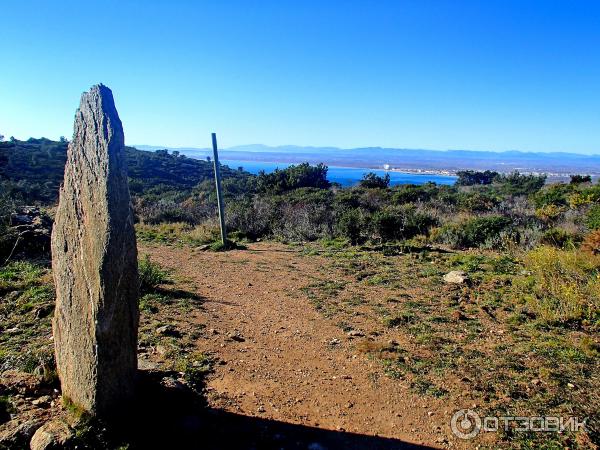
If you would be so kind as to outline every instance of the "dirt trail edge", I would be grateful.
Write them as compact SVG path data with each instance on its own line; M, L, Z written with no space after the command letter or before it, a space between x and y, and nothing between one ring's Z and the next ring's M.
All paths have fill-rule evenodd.
M273 243L257 243L249 246L248 250L219 253L197 251L187 248L141 246L140 252L173 271L175 277L206 300L200 306L181 316L188 326L195 326L204 331L195 342L198 351L209 352L220 360L208 381L208 399L210 407L232 413L331 430L396 439L405 443L419 444L437 448L462 447L466 444L450 436L449 420L455 409L442 400L418 396L401 381L391 379L385 375L381 364L358 352L355 346L368 337L350 337L315 309L302 290L315 277L324 277L318 269L324 266L319 256L304 256L293 248Z

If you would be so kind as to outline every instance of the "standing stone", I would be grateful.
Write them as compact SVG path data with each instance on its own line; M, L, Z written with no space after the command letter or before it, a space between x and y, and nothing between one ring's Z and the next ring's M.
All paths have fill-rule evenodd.
M56 360L63 396L92 414L104 414L121 406L132 397L137 366L138 296L137 250L127 178L123 131L111 90L104 85L95 85L89 92L83 93L75 118L73 139L68 148L64 179L52 234L52 260L56 291L56 305L53 327Z

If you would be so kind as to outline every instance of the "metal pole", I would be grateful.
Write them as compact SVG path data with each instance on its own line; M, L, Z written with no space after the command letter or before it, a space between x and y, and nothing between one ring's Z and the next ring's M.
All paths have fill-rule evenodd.
M216 186L218 207L219 211L219 217L221 233L221 237L223 245L226 246L227 244L227 237L225 223L224 204L222 196L221 185L221 180L220 167L218 155L217 142L216 133L212 133L213 159Z

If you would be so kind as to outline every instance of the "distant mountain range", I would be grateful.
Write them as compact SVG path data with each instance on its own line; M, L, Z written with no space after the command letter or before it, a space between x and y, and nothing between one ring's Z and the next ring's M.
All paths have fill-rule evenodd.
M510 172L515 170L533 173L546 173L552 178L566 177L570 174L589 174L596 177L600 176L600 155L585 155L569 153L539 153L515 151L497 152L485 151L451 150L442 151L436 150L383 148L379 147L344 149L332 147L307 147L290 145L273 147L258 144L232 147L220 150L220 159L233 160L293 163L308 162L314 164L322 162L331 166L371 168L381 168L386 165L399 170L415 171L454 172L467 169L478 170L494 170L500 172ZM175 150L190 157L203 159L213 154L210 148L176 148L146 145L134 145L137 149L151 151L162 149Z

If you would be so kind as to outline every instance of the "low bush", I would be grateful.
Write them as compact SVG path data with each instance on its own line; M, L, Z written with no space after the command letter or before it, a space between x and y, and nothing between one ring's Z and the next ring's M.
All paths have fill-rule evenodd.
M418 211L412 207L394 207L392 208L386 208L374 214L371 219L370 224L372 228L374 236L385 242L410 239L418 235L426 235L431 227L436 224L436 220L427 214Z
M372 172L369 172L364 175L362 179L359 183L360 187L368 189L385 189L389 187L390 181L390 176L387 172L384 176L379 176Z
M457 224L447 224L441 227L436 233L434 239L439 242L449 245L454 248L466 248L481 247L485 246L488 242L501 237L501 233L506 231L512 223L511 219L503 216L498 216L492 215L472 218Z
M530 306L537 316L549 323L564 324L572 322L581 322L586 321L593 324L600 320L600 256L591 256L575 250L562 250L547 246L542 246L529 252L524 259L525 268L532 274L526 279L525 285L518 286L524 291Z
M600 229L600 205L593 205L589 210L586 217L586 223L587 227L591 230L596 230Z
M162 284L169 282L168 272L161 267L158 263L152 262L147 254L143 259L138 262L138 268L140 292L141 295L153 292Z
M577 235L569 232L563 229L557 228L552 228L546 231L545 231L540 241L541 244L552 246L557 248L568 249L573 249L581 242L581 238Z

